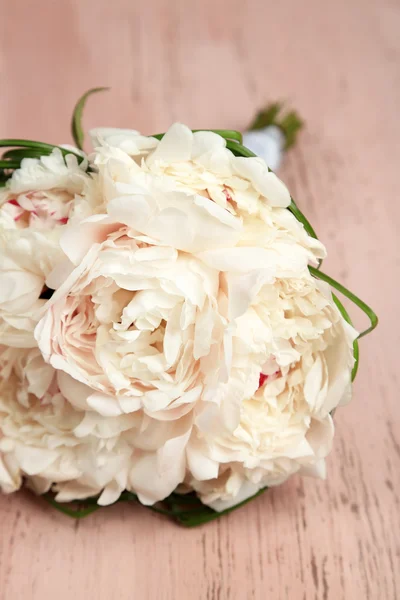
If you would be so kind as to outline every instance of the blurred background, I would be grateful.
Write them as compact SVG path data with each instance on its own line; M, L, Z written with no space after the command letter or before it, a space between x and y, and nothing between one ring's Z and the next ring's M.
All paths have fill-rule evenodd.
M163 131L176 119L194 128L235 128L244 131L257 110L274 100L283 100L303 117L306 124L295 148L287 155L280 175L330 251L323 269L360 295L381 317L380 328L361 343L361 362L352 405L336 414L337 440L328 465L328 481L295 480L269 492L240 512L197 531L183 531L141 510L120 506L97 514L77 526L24 494L0 500L0 595L2 600L66 598L130 599L220 599L269 598L293 600L355 598L394 600L400 596L398 532L400 528L400 419L398 373L399 214L398 167L400 156L400 4L394 0L339 0L329 3L318 0L147 0L74 0L0 1L0 136L70 143L70 117L77 98L90 87L109 86L111 91L91 97L86 108L83 125L136 128L145 133Z

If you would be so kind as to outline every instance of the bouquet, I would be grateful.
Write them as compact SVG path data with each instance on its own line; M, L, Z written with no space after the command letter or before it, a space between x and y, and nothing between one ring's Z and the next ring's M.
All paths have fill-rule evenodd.
M239 506L271 486L279 485L295 473L325 477L325 461L334 440L333 411L350 400L352 383L358 368L358 339L376 327L377 317L365 303L320 270L327 251L283 184L262 159L242 145L242 135L234 130L194 131L177 122L164 134L144 136L132 130L102 128L91 131L92 154L83 152L82 110L89 91L77 104L73 118L74 148L24 140L0 140L6 150L0 163L0 490L10 494L26 486L63 512L79 518L118 501L134 501L189 526L207 522ZM335 292L341 292L368 315L371 327L359 335ZM277 107L258 117L260 127L270 123Z

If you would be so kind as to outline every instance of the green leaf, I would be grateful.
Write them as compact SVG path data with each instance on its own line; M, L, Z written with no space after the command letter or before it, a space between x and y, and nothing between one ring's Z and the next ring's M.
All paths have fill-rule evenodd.
M230 141L228 140L226 145L228 149L232 151L235 156L250 157L256 157L257 155L255 154L250 150L241 144L234 141Z
M20 161L12 160L0 160L0 169L16 169L20 167Z
M11 176L12 175L7 174L7 175L3 172L5 171L0 170L0 188L1 188L5 187L6 183Z
M229 130L211 129L213 130L208 130L219 135L225 139L228 140L235 140L240 143L242 142L242 135L239 131L233 130ZM194 132L199 131L203 131L201 130L194 130Z
M248 129L251 130L258 130L276 124L277 117L283 106L282 102L270 103L266 108L259 111L254 119L250 125Z
M218 512L203 504L195 493L183 494L173 493L166 499L156 505L150 506L145 506L140 503L136 495L125 490L115 504L121 502L133 502L143 507L143 508L173 519L185 527L193 527L207 523L240 508L264 492L268 488L263 488L251 497L236 505L223 511ZM43 496L48 503L60 512L72 518L79 519L86 517L102 507L97 504L97 497L93 497L79 502L69 504L56 502L53 494L49 493ZM74 508L75 505L82 508Z
M88 516L102 507L97 504L92 504L85 508L81 509L77 509L71 508L71 505L66 504L57 502L51 495L45 494L43 497L47 502L57 510L62 513L68 516L76 519L80 519ZM86 506L87 501L83 502Z
M82 116L85 105L87 100L92 94L103 91L109 90L109 87L98 87L89 90L80 98L76 104L73 112L71 125L72 135L76 145L79 149L83 150L84 133L82 126Z
M304 123L297 113L295 111L291 111L285 115L285 116L277 125L282 131L285 137L286 142L285 146L286 151L296 143L298 133L303 127Z
M269 126L274 125L280 128L284 135L285 139L285 150L289 149L296 142L297 136L304 124L302 120L294 110L287 113L282 117L280 114L283 108L283 103L277 102L268 105L266 108L258 112L254 120L249 127L250 130L255 130L262 129Z
M9 150L4 153L2 158L5 159L19 160L20 162L24 158L40 158L43 154L39 149L31 148L20 148L16 149Z
M166 501L168 504L173 498L174 506L173 516L178 523L186 527L193 527L207 523L230 513L242 507L263 493L267 488L263 488L252 496L232 507L220 512L218 512L207 506L202 504L199 498L193 494L189 494L195 505L191 505L187 510L180 510L180 505L177 501L177 497L180 503L187 501L185 498L186 495L172 494Z
M0 147L17 148L25 148L37 150L41 154L38 156L50 155L55 148L57 148L60 150L64 157L70 154L76 156L79 162L83 162L83 157L77 153L72 150L49 144L43 142L39 142L31 140L17 139L2 139L0 142Z

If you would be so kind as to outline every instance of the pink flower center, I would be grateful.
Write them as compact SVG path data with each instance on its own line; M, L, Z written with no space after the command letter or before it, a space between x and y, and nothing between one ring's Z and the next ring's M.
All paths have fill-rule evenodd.
M259 389L264 385L267 380L272 381L276 379L280 374L280 369L269 375L267 375L261 372L259 378L259 385L258 389Z
M26 227L33 226L42 228L51 229L56 225L63 225L68 222L69 202L69 198L62 198L61 201L55 201L51 194L47 195L45 192L35 191L22 194L7 201L5 205L15 222L20 221L19 226Z
M227 187L224 187L224 188L223 192L226 198L227 202L233 202L233 199Z

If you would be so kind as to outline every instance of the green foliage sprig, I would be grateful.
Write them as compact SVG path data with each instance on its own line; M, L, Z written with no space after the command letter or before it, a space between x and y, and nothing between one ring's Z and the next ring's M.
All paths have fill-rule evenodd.
M84 131L82 125L82 117L84 108L87 100L92 94L110 89L106 87L97 87L89 90L80 98L75 106L73 113L72 118L71 126L72 136L77 147L81 150L83 150L84 135Z
M283 113L284 105L282 102L277 102L267 106L266 108L258 112L255 118L249 127L249 130L255 130L262 129L268 126L274 125L281 129L284 135L285 141L285 149L287 150L295 144L299 131L301 130L304 124L302 120L295 111L290 111L286 113Z

